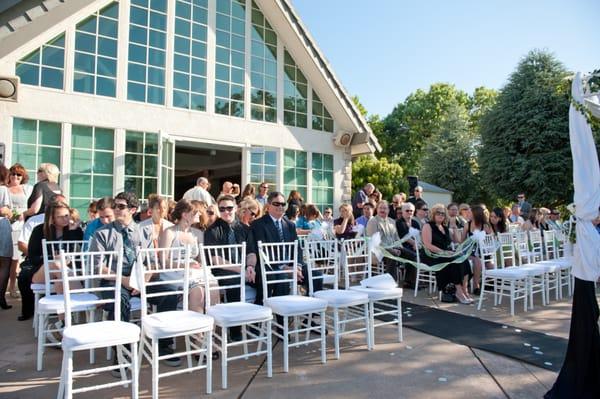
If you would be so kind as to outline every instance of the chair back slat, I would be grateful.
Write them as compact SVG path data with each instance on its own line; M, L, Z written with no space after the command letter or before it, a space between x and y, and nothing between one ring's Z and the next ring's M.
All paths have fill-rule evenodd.
M85 307L104 306L108 304L113 304L116 317L120 317L121 282L123 256L121 251L79 252L66 252L62 249L57 257L60 262L65 308L65 324L68 328L72 324L71 316L73 309L73 299L77 297L77 308ZM102 280L109 281L118 281L118 284L103 284ZM93 294L83 296L80 294Z
M515 246L514 237L512 233L508 232L506 233L499 233L497 236L500 246L500 259L499 266L503 267L516 266Z
M268 298L268 286L280 283L286 283L290 284L292 295L298 295L297 272L298 240L292 242L274 243L268 243L258 242L258 250L261 264L262 282L264 299Z
M45 282L44 280L46 295L51 295L53 291L52 287L54 283L58 283L62 282L61 266L55 263L60 261L60 251L71 252L86 252L89 248L89 241L85 240L50 240L42 239L42 251ZM73 263L72 267L76 267L78 265Z
M358 285L361 280L372 277L372 256L369 246L368 239L362 238L356 239L342 240L342 265L344 268L344 281L346 289L353 285Z
M334 276L334 289L338 289L339 262L338 245L337 240L333 239L334 240L307 241L305 249L305 258L307 262L309 289L309 295L314 294L314 280L323 280L329 276Z
M246 259L246 242L239 244L228 245L200 246L200 256L204 271L205 293L206 308L211 307L211 291L217 290L223 290L236 289L240 290L240 301L245 303L245 281ZM221 269L237 271L239 275L235 276L230 274L226 275L221 275L212 271ZM216 280L218 285L209 283L211 279Z
M148 248L138 249L137 261L134 267L138 271L134 272L138 279L137 283L140 291L142 317L147 314L148 298L154 298L175 295L181 295L183 302L183 310L187 311L189 307L189 298L190 262L193 258L194 251L193 246L178 246L180 247L160 248Z
M528 232L531 252L531 261L535 262L539 257L539 261L544 260L543 251L544 253L542 234L540 230L532 230Z
M486 268L486 263L491 263L493 266L493 268L497 268L498 263L497 260L497 251L499 246L495 236L491 234L487 234L483 239L478 242L478 247L479 257L481 261L482 268Z

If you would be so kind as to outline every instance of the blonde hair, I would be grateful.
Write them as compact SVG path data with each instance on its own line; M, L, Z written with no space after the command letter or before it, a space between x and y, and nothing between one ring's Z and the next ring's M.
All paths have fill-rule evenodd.
M38 168L38 171L45 173L47 180L53 183L57 183L60 172L58 167L55 165L51 163L41 163Z
M345 203L339 207L340 212L340 214L343 209L347 211L349 213L350 217L350 223L353 224L354 224L353 208L352 208L351 204Z
M445 217L443 222L442 223L443 225L447 225L449 220L448 217L447 209L446 209L445 205L439 203L430 207L429 220L431 221L435 221L434 217L436 212L443 212L445 213Z

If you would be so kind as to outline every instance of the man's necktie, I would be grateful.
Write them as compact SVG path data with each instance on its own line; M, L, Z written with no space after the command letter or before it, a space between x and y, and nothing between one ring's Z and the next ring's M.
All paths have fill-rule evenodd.
M236 244L235 232L234 232L233 228L230 227L229 230L227 237L228 243L229 245L233 245Z
M124 228L121 232L123 240L123 250L124 260L126 264L123 268L125 273L125 271L130 272L136 260L136 247L131 238L128 229Z
M276 226L277 228L280 241L280 242L284 242L285 241L282 227L281 222L281 220L277 220L276 222Z

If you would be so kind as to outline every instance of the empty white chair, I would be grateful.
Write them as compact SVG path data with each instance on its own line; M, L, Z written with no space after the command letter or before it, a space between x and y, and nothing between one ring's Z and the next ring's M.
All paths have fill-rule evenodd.
M309 282L309 295L326 300L333 315L329 317L330 325L334 332L334 343L336 360L340 358L340 338L344 335L364 331L367 343L368 349L372 350L370 335L369 319L369 298L368 294L350 290L338 289L338 273L339 267L338 244L337 240L329 240L325 241L307 241L305 249ZM333 276L333 289L325 289L314 292L314 280L325 279L325 276ZM364 326L350 330L345 328L348 323L359 322ZM340 310L344 317L340 321Z
M480 310L486 293L494 294L494 306L500 304L503 296L509 297L510 307L511 316L514 316L515 310L515 301L523 299L524 311L527 311L527 305L529 290L529 276L527 272L514 267L504 268L500 268L497 261L497 251L498 247L495 239L493 235L486 235L485 238L478 243L478 252L482 265L492 265L492 268L482 267L482 274L481 291L478 304L478 310Z
M137 325L119 320L109 320L73 325L72 318L74 311L83 307L113 305L116 318L120 317L121 293L121 284L101 284L102 280L122 281L122 252L106 251L103 252L79 252L69 253L61 252L60 257L64 295L65 326L62 341L63 358L60 382L57 398L70 398L76 393L80 393L123 385L131 384L131 397L135 399L138 395L138 371L137 347L141 332ZM121 364L74 371L73 352L116 346L125 356L120 356ZM74 377L92 376L97 373L125 368L130 370L129 377L119 381L73 389ZM115 269L110 267L116 263Z
M216 326L222 327L220 334L215 334L215 345L221 353L222 379L222 388L227 389L227 382L228 362L250 356L267 355L267 376L272 378L272 312L270 308L246 302L245 278L246 274L246 242L234 245L208 246L200 246L201 262L205 271L206 314L214 318ZM239 290L240 302L230 302L212 305L210 292L214 290ZM235 342L229 341L228 332L231 327L240 327L243 332L241 341ZM221 275L214 269L225 269L238 272L238 275ZM244 350L242 355L231 353L229 349L242 346ZM220 285L211 285L209 281L210 271L214 275ZM256 344L256 350L248 353L248 344ZM262 350L262 344L265 344L266 349Z
M372 348L375 344L375 328L387 325L396 325L397 329L399 342L403 341L402 324L402 314L401 301L403 292L402 288L398 288L392 277L383 285L379 287L366 285L365 281L372 278L372 255L368 243L368 239L359 238L342 241L342 263L345 269L345 288L367 294L369 297L369 314L370 318L369 325L371 329L370 335ZM391 320L382 320L381 317L391 317Z
M560 239L554 230L544 231L544 242L547 259L539 263L552 265L556 267L556 280L554 287L556 290L556 299L562 299L563 295L562 291L564 287L567 287L570 296L572 292L572 287L571 283L572 277L571 273L572 267L572 257L561 257L559 248L560 244Z
M541 260L541 253L537 247L530 246L527 232L519 232L515 234L515 241L519 255L520 270L526 271L529 276L528 284L529 296L529 308L534 309L533 298L533 294L540 293L542 297L542 304L547 305L547 295L548 290L546 281L547 282L549 274L555 268L545 265L533 262L536 258Z
M159 381L162 378L206 368L206 393L212 393L212 333L214 322L212 317L189 310L189 292L191 247L173 247L171 248L154 248L140 249L135 267L141 296L141 325L140 364L144 357L150 362L152 369L152 395L154 399L158 398ZM181 310L164 311L148 314L148 299L164 297L171 295L181 295L183 304ZM185 348L182 352L160 355L158 343L159 339L174 338L185 337ZM159 361L177 358L181 355L187 357L187 367L161 373ZM193 354L199 356L198 362L192 360Z
M43 238L42 242L43 264L45 280L44 283L44 296L39 299L36 305L37 323L37 371L43 370L43 355L46 347L61 345L57 338L53 339L54 334L60 334L62 329L52 322L52 320L58 320L58 315L64 313L64 299L62 294L57 294L55 285L59 287L62 286L62 269L59 263L60 251L73 252L87 251L88 247L88 241L78 240L65 240L49 241ZM86 312L86 317L89 321L94 315L95 307L90 305L84 306L78 301L74 301L73 312ZM90 294L75 293L73 297L80 297L86 301L90 301ZM94 353L90 350L90 362L94 361Z
M499 250L500 256L500 267L509 267L517 265L517 257L515 253L515 245L514 240L513 233L508 232L506 233L498 233L497 238L500 246Z
M297 260L298 256L298 241L278 243L263 243L259 240L258 245L262 278L264 305L270 307L275 315L280 316L282 320L277 320L273 323L276 327L273 333L283 341L283 366L284 372L289 372L289 348L304 345L315 342L319 342L321 346L321 362L326 363L326 343L325 314L328 304L326 300L299 295L297 279L299 271ZM311 339L308 333L304 339L300 339L301 333L317 331L321 334L318 339ZM320 314L320 324L315 326L311 324L313 314ZM295 322L290 330L289 323L290 317ZM289 292L287 295L272 296L275 294ZM294 342L289 341L293 334ZM302 324L306 325L303 329Z

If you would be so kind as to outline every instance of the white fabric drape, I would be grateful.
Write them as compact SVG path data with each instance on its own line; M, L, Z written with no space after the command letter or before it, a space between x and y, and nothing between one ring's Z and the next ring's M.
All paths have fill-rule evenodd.
M600 169L594 140L591 129L584 115L571 104L569 112L569 122L570 140L573 163L574 201L575 205L577 243L574 253L573 273L577 278L588 281L596 281L600 276L600 236L591 222L598 215L600 203ZM572 99L581 105L588 106L589 102L584 102L584 87L581 73L577 73L572 84Z

